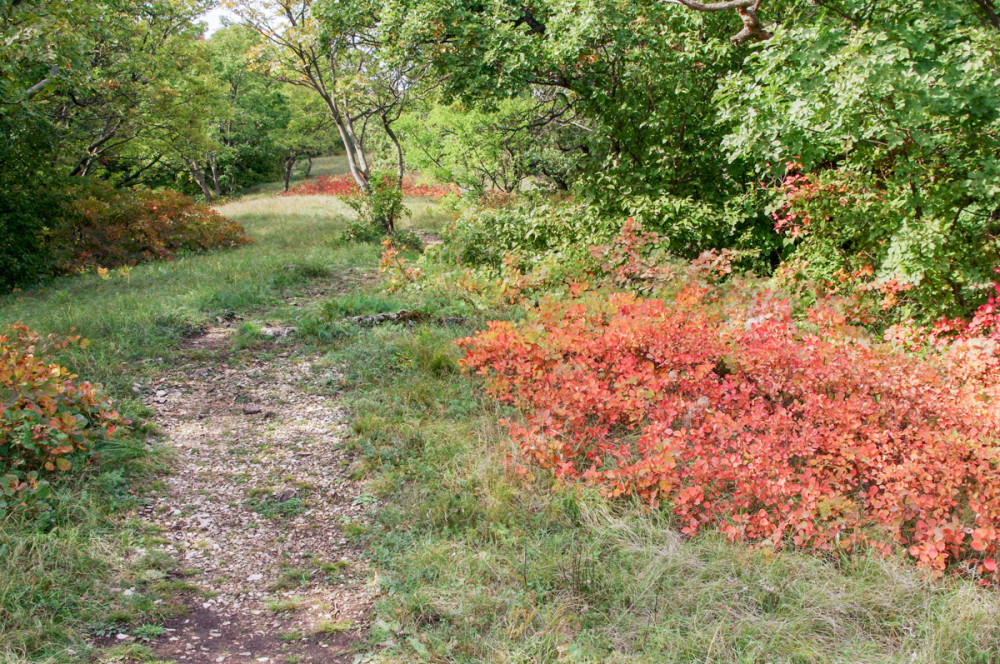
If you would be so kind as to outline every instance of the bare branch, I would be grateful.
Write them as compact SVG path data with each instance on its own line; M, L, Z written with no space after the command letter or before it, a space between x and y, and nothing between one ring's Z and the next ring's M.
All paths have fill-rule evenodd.
M696 11L713 13L734 10L738 13L744 25L743 29L730 39L736 45L741 45L750 41L764 41L771 38L772 33L764 29L760 21L757 12L763 0L730 0L705 4L696 0L664 0L671 3L680 5Z
M729 0L725 2L710 3L706 4L692 0L667 0L669 3L682 5L688 8L703 12L720 12L733 10L744 9L754 4L758 0Z

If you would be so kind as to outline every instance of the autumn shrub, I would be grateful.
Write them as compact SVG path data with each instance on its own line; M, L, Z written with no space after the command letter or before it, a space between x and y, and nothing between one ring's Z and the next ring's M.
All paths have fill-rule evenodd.
M359 188L353 177L349 174L334 176L321 175L314 178L310 178L281 194L286 196L305 195L326 195L343 196L357 192Z
M359 187L351 174L343 174L336 176L321 175L315 178L311 178L289 189L284 195L323 195L348 196L358 193ZM459 192L455 186L432 182L419 183L411 173L403 177L401 192L406 196L439 199Z
M183 251L197 252L241 246L250 241L243 227L183 194L170 191L117 190L103 183L89 183L67 207L53 229L49 240L58 270L67 274L92 267L111 268L170 258Z
M525 414L509 428L528 465L550 470L558 480L596 485L609 497L637 495L650 504L669 503L685 534L713 525L732 539L840 552L864 545L886 552L896 543L937 572L952 566L996 581L1000 522L1000 485L996 482L1000 420L996 382L973 380L932 356L919 359L870 342L830 309L815 306L801 323L795 323L787 300L761 296L738 310L711 306L707 288L692 284L670 302L619 293L548 302L522 323L493 322L489 329L459 342L466 351L464 367L485 377L488 390Z
M83 341L76 337L60 340L44 339L22 324L9 325L5 334L0 334L0 471L3 483L0 487L0 514L21 505L30 508L43 508L50 493L49 479L93 461L99 445L114 436L118 428L127 423L102 393L90 383L78 381L76 376L46 356L43 345L50 350Z

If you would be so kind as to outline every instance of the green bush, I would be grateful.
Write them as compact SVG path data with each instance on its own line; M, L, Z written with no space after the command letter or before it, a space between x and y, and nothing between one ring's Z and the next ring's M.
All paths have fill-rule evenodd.
M645 230L657 233L664 248L673 256L693 259L706 250L726 247L751 248L753 257L767 257L774 249L774 240L752 236L744 239L740 234L752 233L753 227L741 225L745 214L735 206L724 208L687 198L663 196L657 198L639 197L621 202L621 214L610 214L598 208L576 202L527 197L498 206L477 206L469 209L444 232L448 255L455 261L473 265L500 266L506 254L513 253L532 264L544 257L559 253L566 258L589 257L591 246L605 244L613 240L630 216L639 222Z
M449 257L465 264L499 267L507 253L515 253L530 261L551 253L559 252L584 253L590 245L613 236L616 230L614 222L601 220L584 206L570 202L553 203L547 200L527 198L497 206L475 206L470 208L443 232Z
M366 227L381 231L383 235L391 233L395 230L395 223L406 211L403 201L403 193L394 176L386 173L376 172L369 179L370 189L368 193L357 192L343 196L343 200L358 214L359 222Z
M908 288L905 299L913 306L898 313L923 319L969 314L985 298L1000 260L1000 82L1000 56L996 31L966 4L920 0L908 3L888 3L860 24L832 15L821 21L801 21L782 30L748 57L746 67L752 74L732 75L716 98L733 131L726 141L732 159L749 158L758 164L761 177L774 183L783 197L775 216L776 226L794 247L802 272L808 279L837 282L844 273L872 274L874 285Z

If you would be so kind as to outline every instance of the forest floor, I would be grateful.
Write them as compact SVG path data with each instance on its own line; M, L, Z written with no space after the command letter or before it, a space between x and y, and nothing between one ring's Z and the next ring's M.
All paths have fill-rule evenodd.
M339 380L335 369L315 370L309 359L296 357L288 350L263 359L247 353L231 354L228 341L237 327L233 323L211 327L180 349L189 357L151 385L147 399L164 434L173 462L163 490L154 494L139 514L163 540L152 552L167 554L179 564L167 581L184 590L184 611L163 623L164 631L149 644L156 658L181 662L348 662L372 601L367 560L346 538L343 530L365 520L360 483L350 478L351 455L344 450L345 415L326 388ZM285 335L288 328L264 328L264 334Z

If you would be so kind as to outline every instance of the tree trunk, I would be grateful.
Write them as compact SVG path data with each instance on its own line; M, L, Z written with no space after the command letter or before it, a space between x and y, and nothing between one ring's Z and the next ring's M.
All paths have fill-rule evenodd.
M189 159L188 162L189 167L192 177L201 189L206 199L206 203L212 203L213 199L212 191L206 182L205 173L197 163L193 159Z
M308 179L310 176L311 170L313 163L311 155L310 157L307 157L307 165L306 170L304 175L304 179Z
M298 158L294 156L287 156L284 162L284 191L288 193L290 186L290 181L291 175Z
M394 145L396 154L397 168L397 186L401 189L404 176L404 170L405 166L403 153L399 139L392 129L391 124L384 113L380 116L385 132Z
M369 193L368 181L370 178L370 169L362 142L358 138L354 129L353 122L349 116L344 115L344 130L348 135L350 139L350 147L354 152L354 160L365 181L364 192Z
M208 153L207 159L210 169L211 182L214 192L217 197L221 197L222 194L218 179L217 168L217 156L213 153Z
M366 167L364 171L359 165L357 158L358 151L355 142L353 127L349 131L350 118L344 115L336 102L330 95L321 92L345 148L350 172L361 190L366 195L370 193L370 186L368 182L368 173Z

